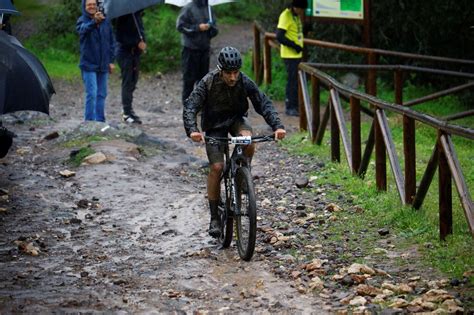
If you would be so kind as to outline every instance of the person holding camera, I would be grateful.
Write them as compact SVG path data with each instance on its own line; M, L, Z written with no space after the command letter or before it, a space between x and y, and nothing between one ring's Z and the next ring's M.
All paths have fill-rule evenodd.
M80 37L80 67L85 89L85 106L84 119L87 121L98 121L105 122L105 101L107 94L108 75L114 71L114 39L111 26L104 13L98 10L97 0L82 0L82 16L77 20L76 29Z
M218 34L218 30L216 24L216 18L211 12L209 8L208 0L194 0L183 7L177 19L176 26L177 30L182 34L182 74L183 80L182 101L183 103L193 90L195 83L199 82L209 71L210 59L210 40Z

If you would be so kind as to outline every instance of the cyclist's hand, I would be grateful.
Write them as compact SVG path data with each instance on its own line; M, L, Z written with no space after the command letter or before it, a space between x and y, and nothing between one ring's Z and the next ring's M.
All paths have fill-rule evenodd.
M204 137L203 137L202 133L198 132L193 132L190 134L190 138L195 142L202 142L204 141Z
M286 131L283 129L277 129L274 134L275 134L275 140L279 140L283 139L286 135Z

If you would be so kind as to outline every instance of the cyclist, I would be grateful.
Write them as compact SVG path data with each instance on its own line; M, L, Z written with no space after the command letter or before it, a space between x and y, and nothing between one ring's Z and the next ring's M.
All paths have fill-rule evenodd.
M209 137L227 137L229 133L234 136L252 136L252 128L247 117L249 107L247 97L251 101L256 112L262 116L275 133L275 138L279 140L284 138L286 134L284 127L271 101L250 78L240 71L242 64L241 53L234 47L225 47L219 52L217 69L208 73L204 78L200 80L188 98L184 101L183 114L184 125L187 136L196 142L204 142L204 136L197 126L197 114L201 111L201 129ZM208 232L213 237L218 238L221 232L220 221L218 217L218 207L220 195L220 179L224 166L224 146L206 144L206 150L210 168L207 180L207 191L211 218ZM244 153L250 160L255 152L255 145L251 144L245 148Z

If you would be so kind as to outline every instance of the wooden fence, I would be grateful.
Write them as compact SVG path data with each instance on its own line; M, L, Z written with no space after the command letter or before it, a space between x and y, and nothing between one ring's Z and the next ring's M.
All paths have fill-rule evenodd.
M376 185L379 190L387 190L387 155L401 203L405 205L410 204L416 209L420 209L437 168L439 172L439 194L440 238L444 240L447 235L452 233L452 183L453 179L458 193L471 234L474 238L474 206L451 139L452 134L474 141L474 130L451 124L447 121L474 115L474 110L463 112L440 119L416 112L408 107L473 87L474 74L461 72L400 65L376 65L378 55L387 55L404 58L473 66L474 61L403 53L357 47L306 39L304 44L367 54L368 65L349 65L300 63L299 70L300 129L308 131L313 143L321 144L328 123L330 123L331 149L331 157L333 161L340 161L341 139L347 162L353 174L362 176L366 173L372 153L375 148L375 169ZM403 102L403 75L412 72L421 72L465 78L467 83L414 100ZM256 23L254 27L254 69L257 82L261 82L263 69L265 83L271 83L271 56L270 47L280 47L275 41L275 34L267 33ZM416 186L416 138L415 121L436 129L438 134L432 154L418 188ZM323 71L323 69L361 71L366 71L366 94L343 85ZM376 98L376 74L381 71L393 71L394 77L395 103L390 103ZM403 144L404 174L401 168L398 156L386 115L386 111L401 115L403 119ZM363 153L361 134L361 112L372 117L372 125ZM341 99L349 100L351 127L350 138L341 103ZM321 116L321 107L320 92L321 88L326 88L330 95L328 104ZM261 64L260 35L264 34L265 50ZM364 107L360 103L368 103L369 107Z

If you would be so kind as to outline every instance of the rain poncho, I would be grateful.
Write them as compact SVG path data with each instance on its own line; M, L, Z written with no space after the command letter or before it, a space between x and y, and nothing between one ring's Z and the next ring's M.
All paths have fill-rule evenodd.
M218 30L215 23L216 19L213 13L212 16L212 20L213 22L208 30L204 32L199 31L199 24L204 23L209 23L210 19L209 20L208 0L194 0L192 2L183 7L177 19L176 26L177 30L182 33L182 45L190 49L197 50L208 50L210 47L210 40L218 34Z
M249 109L248 98L250 99L256 112L264 117L266 122L274 131L279 128L284 129L284 128L272 103L268 97L258 89L258 86L245 74L241 73L235 86L231 87L224 82L220 75L220 71L216 70L207 74L197 85L191 94L186 100L184 104L183 116L184 126L188 136L193 132L198 132L196 117L198 112L202 112L201 123L201 127L203 131L220 128L230 127L236 120L242 117L246 117Z

